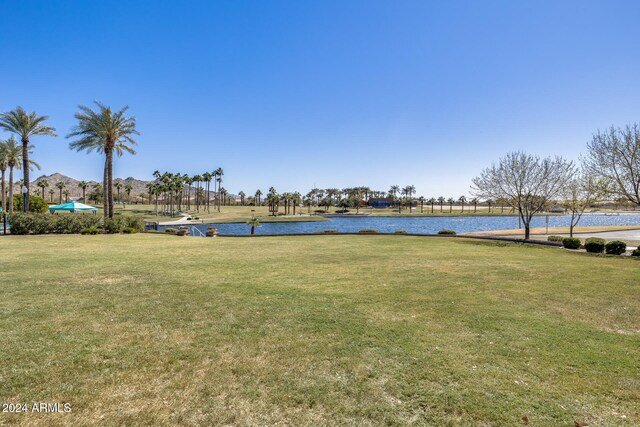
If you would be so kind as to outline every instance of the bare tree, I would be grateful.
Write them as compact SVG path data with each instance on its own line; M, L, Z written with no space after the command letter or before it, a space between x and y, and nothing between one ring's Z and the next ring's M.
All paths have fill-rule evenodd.
M472 191L476 197L488 199L504 199L507 204L517 210L525 229L525 240L530 238L530 224L534 215L543 210L546 205L565 188L566 183L575 175L575 167L573 163L560 157L540 159L540 157L522 152L511 152L490 167L483 170L479 176L473 179Z
M598 131L587 145L588 153L586 160L588 169L591 175L603 179L608 185L608 193L616 197L623 198L636 205L640 205L640 127L635 123L631 125L627 125L624 129L611 127L606 131L602 132Z
M577 225L586 209L602 197L604 190L603 184L594 178L584 169L568 182L565 188L564 195L564 201L561 205L571 214L570 229L570 237L573 237L573 233L574 229Z

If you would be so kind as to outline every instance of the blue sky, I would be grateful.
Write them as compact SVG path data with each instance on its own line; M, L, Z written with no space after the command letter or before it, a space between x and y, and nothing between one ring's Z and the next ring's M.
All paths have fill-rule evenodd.
M140 132L138 155L116 159L115 176L149 179L155 169L194 174L221 167L225 170L225 186L230 192L264 190L273 185L280 191L365 185L384 191L392 184L416 186L419 196L456 196L467 194L472 177L507 151L524 150L542 155L557 154L576 160L596 129L640 120L639 2L635 1L238 1L136 1L116 2L2 1L0 110L5 111L19 105L49 116L60 136L34 138L34 158L42 164L44 173L60 172L81 179L101 179L103 162L99 155L70 152L65 136L71 128L77 105L99 100L116 108L127 104L137 118Z

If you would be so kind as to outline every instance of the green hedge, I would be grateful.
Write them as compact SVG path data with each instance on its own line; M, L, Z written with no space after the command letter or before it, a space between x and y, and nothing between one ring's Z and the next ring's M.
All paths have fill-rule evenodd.
M562 242L564 238L563 236L559 236L551 235L553 236L548 236L547 241L554 242Z
M453 230L441 230L437 233L440 235L456 235L456 232Z
M76 234L81 232L86 229L102 229L106 233L118 233L127 228L131 228L141 232L144 228L144 222L141 218L126 216L103 220L101 217L91 214L63 214L59 215L44 213L31 213L25 214L21 212L15 212L10 217L11 233L15 235L38 234Z
M592 253L603 253L605 248L605 240L600 238L589 238L585 240L585 248L587 252Z
M48 212L48 204L43 198L36 196L29 196L29 212L34 213L44 213ZM23 194L14 194L14 212L23 212ZM8 206L8 200L7 202L7 208Z
M567 238L563 238L562 243L564 248L569 249L575 250L580 248L581 242L579 238L565 237Z
M378 232L377 230L373 229L362 229L357 233L368 234L377 234Z
M606 253L609 254L620 255L626 252L626 246L627 246L625 242L617 240L615 240L606 243L605 248Z
M640 257L640 248L638 248L634 250L631 254L631 256L638 257Z

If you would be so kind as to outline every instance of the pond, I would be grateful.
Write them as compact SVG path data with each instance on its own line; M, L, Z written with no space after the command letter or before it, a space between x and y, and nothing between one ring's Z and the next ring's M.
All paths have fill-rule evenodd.
M371 216L328 216L329 221L323 222L265 222L256 228L255 234L268 235L309 233L321 232L329 229L341 232L357 232L362 229L374 229L382 233L392 233L398 230L403 230L409 233L422 234L434 234L443 229L453 230L457 233L511 229L517 229L519 225L517 216L459 216L427 217L393 217ZM620 214L584 214L578 226L619 226L640 225L640 213L622 213ZM198 229L202 234L206 233L206 228L211 225L217 227L220 234L227 235L241 235L250 233L250 227L243 223L218 223L189 225L189 227ZM548 227L570 226L570 216L561 215L548 216ZM532 227L545 227L547 216L535 216L532 222ZM201 235L198 231L192 229L190 235ZM170 227L177 228L177 226L159 226L159 230Z

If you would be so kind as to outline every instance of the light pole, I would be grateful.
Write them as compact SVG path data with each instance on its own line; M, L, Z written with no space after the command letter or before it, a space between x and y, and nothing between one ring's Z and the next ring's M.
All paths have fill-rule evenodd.
M28 189L27 187L23 185L22 187L23 199L23 212L26 213L27 211L27 195Z

